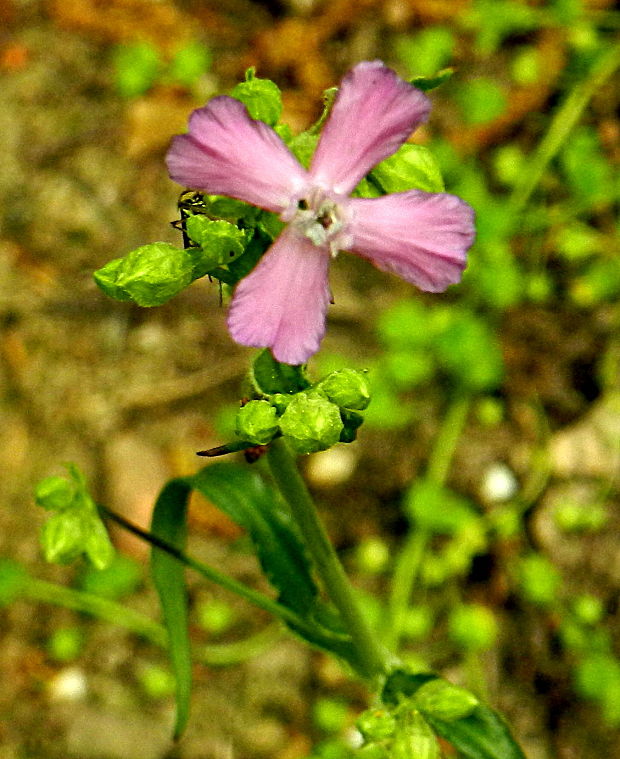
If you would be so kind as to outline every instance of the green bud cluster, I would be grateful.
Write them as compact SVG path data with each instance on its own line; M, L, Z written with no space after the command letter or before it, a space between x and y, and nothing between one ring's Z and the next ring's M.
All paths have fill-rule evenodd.
M84 477L74 465L68 465L69 479L57 476L48 477L37 484L35 491L36 504L54 513L45 523L42 528L40 538L46 560L55 563L68 564L84 554L97 569L104 569L109 565L115 553L104 525L99 516L96 505L87 490Z
M391 687L384 694L386 706L365 711L359 717L356 724L364 740L364 745L359 752L359 756L382 757L393 759L438 759L442 754L432 725L450 723L469 717L480 703L475 695L465 689L431 675L410 675L399 676L397 672Z
M364 419L359 412L364 410L370 402L370 390L366 373L350 369L344 369L331 373L315 384L297 382L297 387L304 387L294 392L282 392L266 393L263 385L255 381L255 388L264 398L247 402L238 412L236 422L236 433L239 438L256 445L267 444L277 436L283 436L296 453L303 454L325 450L340 442L352 442L356 437L356 431ZM273 374L269 374L270 389L274 389ZM255 375L257 363L266 361L261 354L255 365Z
M356 724L366 743L359 751L359 756L391 759L409 759L414 756L418 759L440 759L440 748L434 732L421 713L406 701L394 710L382 709L369 710L361 714Z

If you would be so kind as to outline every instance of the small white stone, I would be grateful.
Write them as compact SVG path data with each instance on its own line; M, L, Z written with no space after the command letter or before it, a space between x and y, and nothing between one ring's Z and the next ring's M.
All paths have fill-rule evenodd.
M323 452L313 454L309 459L306 470L306 474L312 483L317 486L335 486L348 480L351 476L357 463L357 456L349 447L342 446L332 448Z
M83 671L77 667L70 667L62 670L53 677L48 686L51 698L58 701L77 701L84 698L87 692L87 680Z
M486 501L497 502L506 501L512 498L518 492L518 482L516 477L510 468L505 463L497 462L489 466L483 474L481 488L481 495Z

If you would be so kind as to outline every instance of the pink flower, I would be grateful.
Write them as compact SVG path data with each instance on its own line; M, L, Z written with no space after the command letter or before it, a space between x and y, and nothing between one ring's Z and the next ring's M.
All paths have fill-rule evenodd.
M344 78L308 171L304 169L271 127L250 117L244 105L229 96L219 96L191 114L188 134L174 137L166 160L171 178L183 186L213 194L229 196L278 214L287 226L248 276L237 284L227 321L233 339L244 345L270 348L275 358L283 363L302 364L317 351L325 330L326 311L330 300L328 263L340 251L350 251L371 261L378 268L395 273L425 291L438 292L459 281L475 234L472 208L454 195L413 190L375 198L348 197L361 179L377 164L394 153L429 115L430 103L424 94L397 76L380 61L358 63Z

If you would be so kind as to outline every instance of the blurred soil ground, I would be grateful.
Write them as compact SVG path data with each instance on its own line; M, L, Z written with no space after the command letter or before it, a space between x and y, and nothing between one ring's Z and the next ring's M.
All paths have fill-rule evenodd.
M77 571L42 564L36 533L43 518L32 502L32 484L72 460L85 471L98 498L145 524L156 493L169 476L190 472L198 465L193 452L222 442L213 419L224 403L235 405L249 352L230 342L216 286L201 280L164 307L145 310L108 300L92 283L92 270L150 240L179 241L168 222L176 217L177 188L168 180L162 160L170 135L184 130L188 113L200 103L187 91L163 84L133 101L119 98L112 85L111 46L124 40L149 39L165 54L184 37L205 39L215 59L205 90L226 92L251 64L284 88L285 120L301 129L316 116L322 90L335 84L353 61L381 57L391 64L390 36L430 23L449 22L468 0L334 0L330 2L223 0L219 2L126 0L0 0L0 447L4 456L0 485L0 553L24 563L35 576L69 583ZM58 608L19 601L0 611L0 759L239 759L304 757L312 745L307 703L318 693L340 693L362 708L365 694L331 665L285 636L239 667L220 668L197 664L192 720L185 740L171 747L172 700L149 700L139 686L140 672L152 663L165 664L164 652L119 628ZM598 358L615 355L616 383L620 342L613 329L618 306L592 310L588 317L541 306L521 306L505 315L500 334L507 365L507 420L491 435L472 420L460 442L451 482L455 488L477 496L482 474L495 461L506 461L524 478L540 436L532 398L546 411L553 475L531 518L531 536L565 570L576 593L596 587L617 619L620 566L617 512L604 533L573 539L559 534L548 512L563 492L597 491L599 478L612 478L614 462L602 441L610 424L619 435L619 412L596 378ZM595 708L573 697L565 663L554 648L554 619L509 606L500 570L491 569L467 588L468 597L496 604L505 627L501 650L486 661L493 701L508 714L531 759L613 757L620 735L605 726ZM362 536L379 532L395 538L402 527L397 505L399 494L422 465L440 414L436 398L428 398L428 411L417 427L397 434L364 430L348 464L353 474L340 484L325 484L319 470L313 481L337 544L345 549ZM326 350L360 356L377 350L372 321L382 307L410 289L350 258L340 257L333 274L338 310L332 314ZM549 65L538 86L514 93L509 112L495 123L464 129L439 96L431 129L446 135L463 154L478 153L521 127L528 113L548 108L566 56L561 38L545 30L539 39ZM235 545L236 530L201 503L193 508L193 550L205 560L258 582L252 560ZM69 670L48 657L44 644L54 630L75 624L86 632L85 649L68 674L76 679L65 698L57 680ZM238 617L232 633L243 637L267 624L260 614L232 601ZM129 601L136 608L155 615L154 593L146 583ZM459 66L477 66L464 39L459 48ZM215 594L191 579L192 599ZM141 559L140 547L123 543Z

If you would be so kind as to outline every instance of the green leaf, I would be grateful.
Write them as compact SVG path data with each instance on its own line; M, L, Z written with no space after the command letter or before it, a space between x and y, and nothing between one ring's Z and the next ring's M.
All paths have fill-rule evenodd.
M429 714L425 715L427 721L437 734L450 742L457 750L463 759L526 759L525 755L512 736L509 728L501 716L488 706L480 704L467 717L454 721L447 721L441 720Z
M163 241L142 246L123 258L112 261L94 274L97 285L108 295L119 300L131 300L141 306L152 306L161 305L188 286L193 280L194 263L190 254L186 251Z
M437 678L422 685L415 694L414 701L418 709L425 715L429 715L450 722L468 716L479 703L478 698L472 693L464 688L455 685L441 678Z
M254 235L246 247L244 254L235 260L227 266L227 270L218 269L216 276L228 285L233 286L250 272L258 262L272 242L272 238L261 232L256 228Z
M181 735L187 723L189 715L191 688L191 666L187 598L183 565L171 555L154 546L151 553L151 573L159 598L162 609L164 621L169 637L169 650L172 667L176 681L176 706L175 739ZM186 480L177 479L169 481L160 494L155 505L151 525L151 530L153 534L183 551L186 540L186 515L190 486Z
M100 269L94 272L93 276L96 284L105 294L114 299L123 302L130 302L133 298L119 285L117 281L122 271L124 264L124 257L111 260Z
M282 111L282 102L280 88L271 80L254 77L254 68L250 68L246 73L246 81L235 86L230 95L244 104L253 119L260 120L273 127L278 121Z
M422 76L416 77L411 80L411 84L424 92L430 91L437 88L452 78L455 72L455 68L450 67L439 70L435 76Z
M317 594L317 589L311 574L311 566L303 544L288 514L280 506L276 492L265 484L258 474L236 464L222 463L208 466L201 470L189 480L194 487L238 524L247 530L256 548L257 556L266 575L273 586L279 591L279 601L303 616L307 616Z
M367 372L347 368L332 372L317 383L316 387L322 391L331 402L342 408L353 410L363 410L367 408L371 398Z
M276 361L268 349L263 349L253 361L251 380L258 393L265 395L270 395L278 393L289 394L296 393L309 387L310 383L306 376L304 366L293 366Z
M482 392L495 390L500 386L504 373L503 357L497 339L484 320L469 312L462 312L435 337L436 354L440 365L450 376L453 381L470 392Z
M381 186L387 194L406 191L413 189L419 189L428 192L443 192L445 188L440 169L431 151L424 146L407 143L400 147L397 152L377 165L370 174L370 178Z

